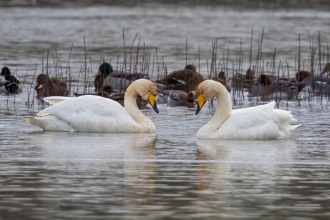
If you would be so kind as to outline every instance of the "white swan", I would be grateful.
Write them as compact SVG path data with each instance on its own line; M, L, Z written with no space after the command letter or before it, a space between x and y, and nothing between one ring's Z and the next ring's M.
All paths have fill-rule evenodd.
M204 139L233 139L237 140L242 139L285 139L290 138L301 125L290 125L289 122L295 120L290 112L278 109L274 109L275 103L274 101L267 104L254 107L232 110L232 103L229 94L226 89L221 83L211 80L206 80L199 85L196 92L197 102L196 116L208 99L212 98L215 94L217 101L216 111L212 119L205 125L200 128L196 134L197 138Z
M44 100L54 105L39 112L37 117L27 119L26 123L38 126L44 130L53 131L68 131L91 132L112 132L117 133L121 132L125 133L138 132L155 132L156 128L153 122L142 113L137 107L136 100L138 94L144 99L149 101L154 110L158 113L156 102L156 87L151 81L144 79L140 79L133 82L126 90L124 104L125 102L125 108L121 106L118 102L105 98L97 96L89 95L71 98L72 97L50 97Z

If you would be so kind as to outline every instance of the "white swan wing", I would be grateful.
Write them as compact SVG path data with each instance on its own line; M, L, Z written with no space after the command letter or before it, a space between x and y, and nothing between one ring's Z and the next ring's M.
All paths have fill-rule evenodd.
M59 102L74 98L75 97L71 97L57 96L50 96L48 97L44 97L43 100L48 103L52 105L53 105Z
M78 97L63 100L54 105L47 108L39 112L37 116L44 116L43 120L46 120L48 116L52 116L49 123L54 123L57 119L62 121L61 126L64 122L75 131L88 132L139 132L140 126L125 109L125 108L115 101L97 96L86 95ZM52 129L57 131L62 129ZM67 127L63 132L68 130ZM39 118L37 117L33 119Z
M281 139L290 138L294 132L300 125L291 125L288 123L294 119L292 115L289 111L274 109L275 101L267 104L254 107L235 110L233 110L232 115L224 122L220 128L214 135L215 136L222 139Z

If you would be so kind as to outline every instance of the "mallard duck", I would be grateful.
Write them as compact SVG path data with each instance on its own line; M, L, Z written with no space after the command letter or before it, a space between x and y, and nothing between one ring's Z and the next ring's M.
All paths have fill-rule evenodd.
M36 117L27 119L26 123L38 126L44 130L53 131L68 131L91 132L101 132L124 133L142 132L146 133L151 132L155 132L156 128L153 122L142 113L137 107L136 100L138 93L145 101L146 99L157 113L156 96L157 94L155 85L151 81L144 79L140 79L133 82L127 89L125 95L125 107L121 106L118 102L101 97L88 95L77 97L47 97L43 99L53 105L39 112Z
M37 76L36 83L36 84L34 88L37 94L36 98L40 99L44 97L53 96L67 96L69 92L68 93L68 89L66 83L59 80L55 77L49 77L49 75L44 74L40 74Z
M192 90L196 90L198 84L204 81L204 77L196 71L196 67L194 65L190 64L189 64L182 70L175 71L163 78L155 81L157 83L162 84L159 86L164 85L161 87L165 90L181 90L186 92L187 93Z
M302 85L306 85L306 87L301 90L301 92L308 93L313 92L317 94L330 94L330 79L328 76L324 76L323 74L328 71L325 71L322 75L322 73L318 76L316 76L307 71L300 71L296 73L296 80ZM327 66L327 64L325 68L326 70Z
M237 140L242 139L288 139L294 134L301 125L290 125L289 122L295 120L289 111L274 109L275 103L274 101L267 104L254 107L232 110L232 103L229 94L226 89L221 83L211 80L206 80L199 85L196 92L197 102L196 115L198 114L206 102L215 95L217 100L216 111L212 119L198 130L196 137L202 139L233 139Z
M110 97L113 92L118 92L115 90L113 90L111 86L104 86L101 90L100 92L94 93L80 94L82 93L75 93L73 94L77 97L84 95L95 95L100 96L106 98L110 98Z
M165 90L161 92L164 96L166 99L166 104L171 107L180 106L185 106L189 108L193 108L195 103L187 101L187 94L185 91L179 90Z
M294 96L298 94L299 90L297 86L293 85L289 80L285 80L284 78L275 80L274 82L273 79L275 79L268 75L262 73L257 77L255 82L254 83L249 89L250 96L260 96L262 100L269 100L277 98L278 99L290 99L294 98Z
M246 71L245 75L244 75L240 73L233 74L233 76L228 78L228 83L231 87L238 88L248 88L252 85L255 78L255 70L253 67L249 67Z
M142 78L146 78L147 76L146 74L142 73L131 73L115 70L114 71L111 65L111 64L105 62L100 65L98 72L94 75L95 77L94 82L95 92L100 92L100 91L102 87L108 85L115 89L122 90L120 89L126 90L131 83L135 80Z
M6 91L6 89L4 85L6 82L5 77L4 77L0 75L0 91L1 93Z
M5 80L3 84L7 92L12 93L20 93L22 90L22 85L19 80L18 78L13 75L11 75L11 72L9 68L7 67L3 67L1 73L1 75ZM3 82L3 79L2 80Z

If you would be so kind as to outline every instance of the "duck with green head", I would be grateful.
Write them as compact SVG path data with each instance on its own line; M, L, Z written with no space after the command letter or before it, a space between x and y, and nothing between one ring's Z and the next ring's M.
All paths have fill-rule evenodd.
M110 63L105 62L100 65L100 66L97 73L94 75L95 77L94 81L95 91L98 92L105 86L108 85L115 89L122 90L120 89L126 90L129 85L134 81L141 78L145 78L146 74L140 73L134 73L126 72L115 70L114 71Z

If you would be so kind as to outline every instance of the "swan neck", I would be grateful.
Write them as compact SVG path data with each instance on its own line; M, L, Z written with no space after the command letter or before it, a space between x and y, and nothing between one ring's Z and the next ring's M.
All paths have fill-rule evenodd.
M215 88L215 94L214 94L217 100L216 112L210 122L215 126L218 128L231 116L232 110L232 102L231 104L230 96L226 89L222 86L220 87Z
M142 128L153 126L154 126L152 121L141 112L138 107L136 101L138 93L133 85L129 86L131 87L128 87L125 93L124 102L124 106L126 110L138 124L140 124Z

